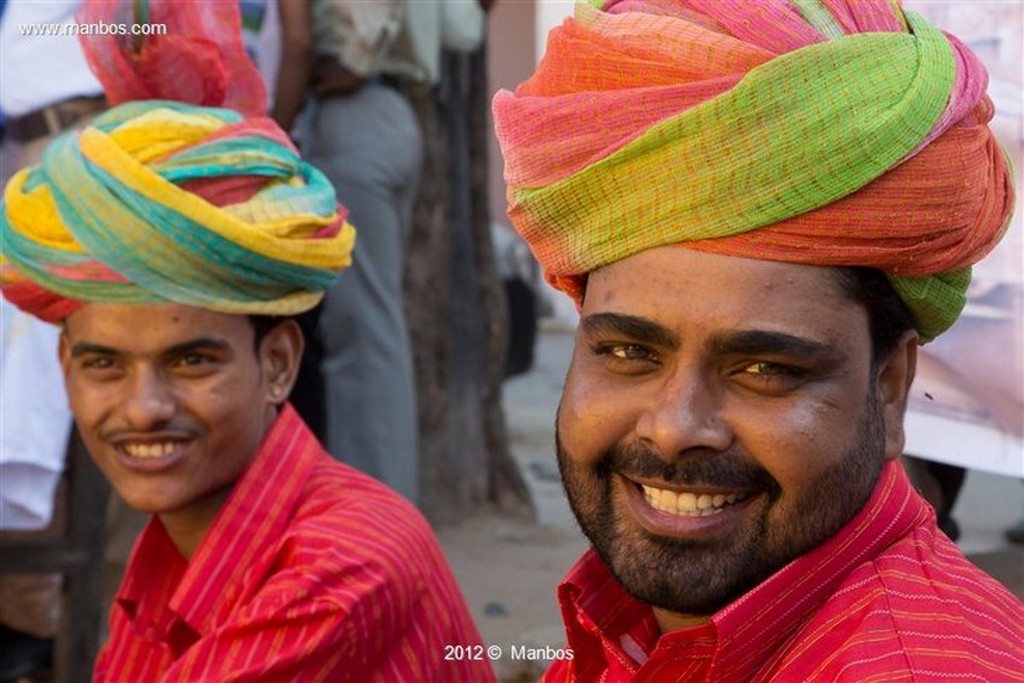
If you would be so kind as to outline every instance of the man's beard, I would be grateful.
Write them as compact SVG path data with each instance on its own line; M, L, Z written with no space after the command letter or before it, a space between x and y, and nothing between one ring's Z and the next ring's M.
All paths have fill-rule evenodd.
M781 568L834 535L861 510L874 489L884 463L884 421L873 388L855 442L840 460L797 493L783 490L777 481L751 459L732 449L722 452L694 448L669 464L641 445L613 446L595 463L581 466L564 450L556 428L558 461L569 502L582 529L613 576L635 598L650 605L685 615L710 615L758 585ZM615 503L613 480L614 474L685 487L697 484L763 494L751 504L746 521L727 535L716 539L682 539L655 536L639 526L620 500Z

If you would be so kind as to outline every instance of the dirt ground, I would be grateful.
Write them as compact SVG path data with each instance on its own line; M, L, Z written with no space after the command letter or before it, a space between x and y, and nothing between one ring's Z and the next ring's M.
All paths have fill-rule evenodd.
M556 599L556 586L587 546L565 501L554 456L554 418L572 347L572 336L567 329L547 327L538 340L533 368L527 374L508 380L503 387L503 400L511 447L531 494L536 521L532 523L484 513L455 526L438 530L438 534L486 644L500 648L500 655L491 659L502 682L536 681L547 666L547 660L514 658L512 648L561 648L565 639Z
M454 528L441 529L438 534L486 645L500 647L500 654L490 661L503 682L536 681L547 665L547 660L514 658L513 648L558 648L564 646L564 636L555 596L555 587L587 545L579 533L564 528L538 526L489 514L471 519Z

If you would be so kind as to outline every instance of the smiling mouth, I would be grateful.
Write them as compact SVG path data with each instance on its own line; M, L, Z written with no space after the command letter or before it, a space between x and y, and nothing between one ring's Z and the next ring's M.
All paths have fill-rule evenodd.
M639 486L647 503L654 509L679 516L700 517L719 514L731 506L742 502L750 498L747 493L711 494L685 491L681 492L640 484Z
M154 459L168 456L175 452L175 450L181 446L180 442L164 442L160 443L126 443L121 445L121 450L134 458L145 459Z

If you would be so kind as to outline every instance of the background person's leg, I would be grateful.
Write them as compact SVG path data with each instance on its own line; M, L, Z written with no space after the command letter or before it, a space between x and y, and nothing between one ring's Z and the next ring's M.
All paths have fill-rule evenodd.
M352 265L326 295L319 320L325 390L327 449L337 458L381 480L415 502L418 482L417 414L413 364L402 300L404 245L421 162L422 141L413 112L406 101L393 89L370 83L351 95L330 98L314 106L305 143L310 162L325 172L337 190L340 201L350 210L349 219L358 231Z

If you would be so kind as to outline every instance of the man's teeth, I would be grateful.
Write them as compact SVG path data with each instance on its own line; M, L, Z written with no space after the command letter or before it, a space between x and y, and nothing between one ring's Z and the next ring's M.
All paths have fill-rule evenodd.
M176 447L176 443L166 443L142 444L128 444L124 446L126 452L133 457L140 458L155 458L170 455Z
M704 494L695 494L691 492L679 492L642 485L645 498L650 505L656 509L674 514L690 516L705 516L720 513L725 507L745 498L738 494L718 494L714 495Z

